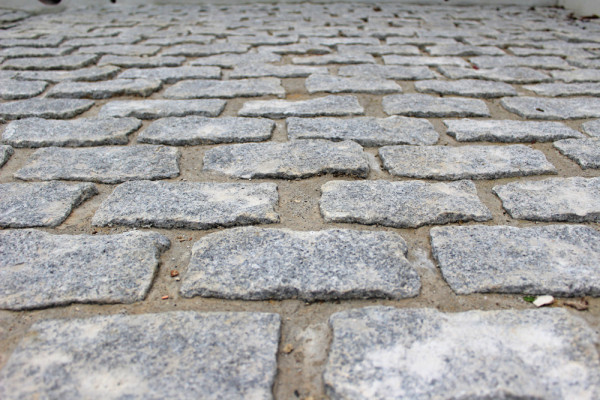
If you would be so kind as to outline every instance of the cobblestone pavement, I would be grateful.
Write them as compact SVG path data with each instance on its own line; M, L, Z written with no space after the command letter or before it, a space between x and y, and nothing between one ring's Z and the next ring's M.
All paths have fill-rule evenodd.
M0 399L142 398L147 399L390 399L497 398L600 399L599 329L600 325L600 97L600 23L577 20L558 8L456 7L330 3L87 8L42 15L0 10L0 130ZM538 310L528 300L538 295L555 295L553 305Z

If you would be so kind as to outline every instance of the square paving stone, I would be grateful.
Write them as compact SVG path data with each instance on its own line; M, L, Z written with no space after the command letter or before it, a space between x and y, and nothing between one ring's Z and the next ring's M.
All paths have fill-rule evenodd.
M424 179L452 180L465 179L495 179L519 176L546 174L556 174L556 170L552 164L548 162L543 152L523 145L495 146L477 146L471 145L458 147L442 146L387 146L379 149L379 154L384 166L392 175Z
M600 394L600 364L595 347L599 337L583 320L570 314L565 309L479 311L471 311L460 313L442 313L433 309L399 309L388 307L369 307L332 314L329 321L334 333L324 374L326 392L331 399L409 399L422 400L445 399L548 399L557 400L597 398Z
M172 57L164 56L146 57L126 56L104 55L98 62L98 66L109 65L113 65L125 68L146 68L169 67L179 67L186 61L186 57Z
M122 145L128 143L128 136L142 126L142 122L134 118L82 118L71 120L50 120L39 118L27 118L11 122L7 125L2 135L2 141L15 147L33 147L66 146L76 147L106 145Z
M412 66L407 67L403 66L384 65L372 64L360 64L358 65L349 65L341 66L338 71L338 75L343 76L359 76L376 77L386 79L409 80L433 79L437 75L427 67L423 66Z
M86 200L98 193L96 188L92 183L70 184L59 182L45 182L43 183L8 183L0 184L0 226L5 228L48 227L58 226L69 216L73 209Z
M36 98L3 103L0 104L0 117L8 119L18 119L30 117L65 119L72 118L90 109L95 104L94 101L79 99L44 99Z
M493 187L493 191L502 201L503 207L513 218L540 221L595 222L600 222L600 178L570 177L572 178L553 178L537 181L519 181Z
M277 78L257 78L255 79L225 80L226 81L212 80L188 80L182 81L166 89L163 95L166 98L182 99L201 98L223 98L246 97L254 97L272 95L280 97L285 97L285 89L281 84L281 80Z
M155 79L117 79L99 82L81 82L65 81L57 84L47 92L47 97L62 98L86 98L101 99L119 96L139 96L146 97L159 90L162 86L162 81Z
M525 57L511 56L478 56L470 58L471 63L480 68L522 67L526 67L546 69L571 69L571 67L565 60L560 57L554 56L529 56Z
M1 65L3 69L24 70L76 70L93 64L98 60L98 56L93 54L74 54L72 55L49 57L38 57L11 59L7 60Z
M206 236L194 244L191 259L182 283L181 292L184 297L196 296L251 300L282 299L298 298L307 301L382 297L401 298L418 296L420 286L419 275L406 259L407 245L400 235L390 232L377 232L346 230L331 230L302 232L283 229L269 229L248 227L231 229Z
M451 79L485 79L497 81L502 81L508 83L517 83L517 84L546 82L553 81L549 75L534 69L526 67L510 67L483 69L478 69L448 66L439 66L438 69L443 75Z
M14 150L11 146L5 145L0 145L0 167L4 165L8 160L14 152Z
M187 79L220 79L221 75L221 71L219 67L205 66L195 67L186 66L180 67L149 68L143 69L137 68L127 69L118 76L119 79L146 79L159 80L164 83L172 83Z
M579 97L561 99L530 97L512 97L510 98L503 98L500 103L505 109L522 117L534 119L552 119L559 120L578 119L600 117L600 99L595 98Z
M590 121L583 124L582 125L583 131L587 134L593 137L600 137L600 120L596 120L594 121Z
M327 67L317 67L297 65L282 65L260 64L253 63L255 64L248 64L236 65L233 71L230 72L229 77L231 79L249 78L268 77L287 78L306 77L314 73L323 74L327 74L328 70Z
M592 168L596 169L600 168L600 143L596 137L592 139L567 139L555 142L554 147L562 154L575 161L584 169Z
M327 96L325 97L297 101L277 100L268 100L250 101L246 102L238 113L240 116L255 117L263 117L278 118L293 117L336 116L347 116L364 114L364 108L359 104L358 99L354 96Z
M214 172L238 178L247 179L262 178L295 179L306 178L317 175L328 174L357 176L365 179L369 172L369 163L366 155L360 145L353 141L335 142L323 140L299 140L281 143L251 143L222 146L210 149L205 153L203 161L204 171Z
M130 303L143 300L150 288L159 263L160 253L169 248L170 243L167 238L156 233L134 231L116 235L53 235L39 230L0 230L0 309L20 310L78 303Z
M417 56L386 55L384 55L383 60L386 65L396 65L419 66L431 66L448 65L466 67L470 65L463 59L459 57L439 57Z
M106 66L102 67L91 67L73 70L26 71L15 71L17 78L23 80L39 80L51 82L74 81L98 81L110 79L116 75L120 70L120 68L113 66Z
M38 150L29 158L28 163L14 174L17 179L26 180L76 180L97 182L110 184L119 183L130 180L150 180L171 178L179 175L179 163L180 153L177 149L163 146L147 145L136 145L132 146L114 146L74 149L55 147L49 147Z
M420 181L410 181L394 182L380 180L376 181L329 181L321 187L320 211L326 222L335 222L356 223L370 225L376 224L400 228L414 228L425 225L440 224L462 221L486 221L492 218L491 213L478 197L475 185L470 181L460 181L449 183L428 183Z
M278 200L277 186L273 183L252 184L242 183L165 182L139 181L130 181L117 186L113 192L102 204L96 212L92 220L92 225L101 226L122 225L140 227L151 226L159 228L209 229L219 227L227 227L239 225L264 224L279 222L279 217L275 210Z
M471 97L486 98L493 98L507 96L516 96L517 92L511 85L504 83L473 79L463 79L454 81L432 80L426 80L415 82L415 88L418 92L429 93L434 93L446 95L455 95Z
M438 141L439 137L432 124L425 119L421 119L397 116L393 116L385 118L361 117L348 119L334 118L301 118L291 117L286 119L287 131L290 139L326 139L335 141L352 140L364 146L377 146L401 144L422 145L429 145L434 144Z
M562 123L554 122L521 121L501 120L482 120L463 119L459 120L443 120L444 124L448 127L447 134L453 137L460 142L465 142L482 141L512 143L515 142L545 142L571 138L584 138L585 136L579 132L568 127Z
M85 319L49 320L36 323L12 354L5 367L0 372L0 396L7 400L30 398L40 395L44 398L72 400L86 398L168 399L273 399L272 388L277 370L276 356L280 332L280 318L278 314L260 313L200 313L187 311L155 314L99 316Z
M42 81L21 81L9 79L5 80L0 80L0 98L7 100L23 99L26 98L34 97L42 93L47 87L49 83Z
M444 278L456 294L487 293L546 294L557 296L600 296L600 233L591 227L572 225L551 225L528 228L521 228L506 226L484 226L436 227L431 229L431 242L433 254L439 265Z
M211 117L216 117L222 112L226 104L226 100L212 99L206 100L136 100L112 101L102 106L98 114L99 117L134 117L142 119L154 119L168 117L182 117L190 115L197 115ZM1 114L1 105L0 107L0 116Z
M557 97L580 95L583 96L600 96L600 83L587 82L585 83L548 83L533 85L526 85L522 88L532 91L540 96Z
M306 79L305 84L307 91L311 94L319 92L336 93L366 93L377 94L398 93L402 93L402 87L392 80L388 80L376 78L354 77L343 77L319 74L313 74Z
M396 95L385 96L382 101L382 105L385 113L389 115L397 114L409 116L422 117L490 117L490 112L486 105L483 101L475 99L468 99L453 97L442 98L423 94L402 94Z

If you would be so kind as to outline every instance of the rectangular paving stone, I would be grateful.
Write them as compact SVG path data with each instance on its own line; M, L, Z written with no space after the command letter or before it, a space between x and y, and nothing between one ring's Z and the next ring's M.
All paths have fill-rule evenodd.
M38 38L36 34L36 38L26 39L28 38L4 38L0 39L0 47L14 47L18 46L33 47L55 47L59 45L64 41L65 37L61 35L50 35Z
M0 226L4 228L49 227L59 226L70 214L73 209L86 200L98 193L96 188L92 183L70 184L59 182L44 182L42 183L8 183L0 184Z
M334 118L300 118L292 117L286 119L288 138L293 139L326 139L335 141L352 140L364 146L370 147L399 144L426 145L434 144L439 140L439 136L430 122L425 119L421 119L395 116L384 118L362 117L348 119Z
M593 137L600 137L600 120L596 120L592 121L586 122L582 124L582 128L585 133Z
M86 98L101 99L119 96L139 96L146 97L159 90L162 86L162 81L155 79L115 79L101 82L77 82L67 81L61 82L52 87L47 94L48 97L63 98Z
M591 168L596 169L600 168L600 144L596 138L591 139L567 139L558 141L554 143L554 146L560 153L576 162L583 169L587 169Z
M508 67L484 69L480 69L446 66L439 66L438 69L445 77L452 79L484 79L503 82L520 84L546 82L553 81L550 76L540 71L527 67Z
M220 67L206 66L195 67L185 66L183 67L146 68L146 69L135 68L127 69L118 76L119 79L144 79L159 80L164 83L172 83L187 79L220 79L221 75Z
M221 146L210 149L204 154L203 165L204 171L214 172L238 178L246 179L265 178L292 179L308 178L312 176L325 174L348 175L366 178L369 172L369 165L367 157L360 145L352 141L334 142L323 140L301 140L281 143L252 143Z
M395 95L385 96L382 101L383 111L389 115L397 114L409 116L420 117L490 117L490 112L486 105L483 101L475 99L466 99L453 97L441 98L424 94L401 94Z
M307 301L385 297L398 299L417 296L420 288L419 275L406 258L408 248L402 237L395 233L335 229L303 232L284 229L270 229L247 227L227 230L206 236L194 244L190 263L184 276L180 292L185 298L195 296L250 300L285 299L295 298Z
M257 78L255 79L223 80L188 80L182 81L166 89L163 95L166 98L182 99L199 98L223 98L246 97L253 97L273 95L280 97L285 97L285 90L281 84L281 80L277 78Z
M431 66L448 65L466 67L470 65L465 60L459 57L439 57L417 56L384 55L383 60L386 65L394 65L421 66Z
M158 228L208 229L241 225L279 223L279 217L274 208L278 202L277 186L273 183L250 184L244 183L223 183L131 181L119 185L97 210L92 220L93 226L106 226L119 225L141 227L150 226Z
M169 67L179 67L186 61L185 57L156 56L152 57L128 56L104 55L98 62L98 66L111 65L127 68L146 68Z
M1 65L3 69L24 70L74 70L86 67L97 62L98 56L94 54L73 54L69 55L52 57L38 57L11 59L7 60Z
M132 180L146 179L150 180L171 178L179 175L179 150L170 147L150 145L135 145L133 146L109 146L79 149L72 149L56 147L45 148L38 150L29 158L28 163L14 174L17 179L26 180L75 180L88 181L112 184Z
M355 54L346 53L344 54L332 54L297 57L292 58L292 64L313 65L344 64L352 64L375 63L375 60L372 55L364 53L353 53Z
M379 40L375 38L369 37L332 37L330 38L309 38L309 42L321 45L333 47L339 45L360 44L365 45L376 46L380 44Z
M138 44L114 44L110 45L87 46L79 48L77 52L84 54L99 54L101 55L106 54L128 56L152 56L157 54L161 50L161 46L155 46Z
M448 127L447 134L460 142L466 142L481 141L511 143L516 142L545 142L571 138L584 138L585 136L561 123L555 122L522 121L500 120L482 120L462 119L460 120L443 120L444 124Z
M133 118L82 118L71 120L50 120L38 118L27 118L8 123L2 135L2 142L17 147L33 147L66 146L76 147L106 145L122 145L128 143L128 135L140 128L142 124L140 120Z
M314 44L310 43L294 43L296 44L273 46L261 46L258 51L262 51L281 55L291 54L298 55L314 54L312 55L328 54L332 53L332 49L328 47Z
M411 181L393 182L379 180L375 181L329 181L321 187L320 211L326 222L336 222L355 223L371 225L375 224L400 228L416 228L424 225L439 224L462 221L486 221L492 218L491 213L478 197L475 185L470 181L460 181L448 183L428 183L420 181Z
M104 105L100 110L98 116L101 117L134 117L144 119L154 119L166 117L182 117L190 115L196 115L214 117L218 116L224 109L226 104L226 100L212 99L206 100L150 100L112 101Z
M429 46L425 48L428 53L433 56L472 56L487 55L491 56L506 55L506 53L499 48L494 46L476 46L459 43L452 44L438 44L433 46Z
M569 83L578 82L600 82L600 69L592 68L588 69L578 69L566 71L552 71L550 72L553 78Z
M343 77L320 74L312 74L305 81L306 90L311 94L319 92L336 93L366 93L377 94L402 93L402 87L392 80L388 80L376 78L354 77Z
M392 175L423 179L451 180L466 179L495 179L519 176L524 176L546 174L556 174L556 170L552 164L548 162L543 152L523 145L495 146L479 146L473 145L457 147L443 146L403 146L387 146L379 149L379 154L384 166Z
M75 99L57 99L36 98L2 103L0 105L0 117L7 119L18 119L31 117L62 119L72 118L90 109L95 104L93 100Z
M581 95L582 96L600 96L600 83L587 82L585 83L548 83L532 85L527 85L523 86L524 89L532 91L538 95L552 97Z
M42 93L47 87L49 83L42 81L22 81L11 79L4 80L0 80L0 98L6 100L24 99L34 97Z
M73 399L78 398L199 398L206 397L218 399L273 399L272 388L277 370L276 356L280 334L280 318L278 314L260 313L236 313L220 312L200 313L187 311L136 315L109 315L83 319L48 320L35 323L15 350L0 374L0 395L7 400L34 397L40 393L49 398Z
M298 65L282 65L260 64L243 64L235 66L234 70L230 72L229 77L230 79L251 78L266 77L289 78L306 77L312 74L327 74L328 70L327 67L318 67Z
M79 303L131 303L143 300L151 286L158 267L160 254L171 246L169 240L165 237L156 233L135 231L114 235L54 235L38 230L6 230L0 232L0 252L3 256L0 262L0 308L12 310L21 310Z
M280 55L267 52L260 52L256 53L248 52L250 53L238 54L232 53L218 54L206 57L200 57L190 62L191 66L204 65L209 65L218 66L226 68L231 68L239 66L262 63L278 62L282 60Z
M437 227L431 229L431 242L433 255L440 267L443 276L455 293L463 295L474 293L499 293L534 294L560 296L569 296L600 295L600 234L593 227L572 225L552 225L526 228L506 226L483 226Z
M522 67L527 67L545 69L571 69L570 65L562 58L555 56L528 56L524 57L512 56L476 56L469 59L471 63L480 68Z
M201 57L225 53L245 53L249 50L250 46L245 44L237 43L215 43L204 45L194 44L184 44L173 46L167 49L163 50L162 55L169 56Z
M14 149L10 146L6 145L0 145L0 167L4 165L14 153Z
M63 71L59 70L39 71L15 71L15 77L21 80L39 80L51 82L74 81L99 81L113 78L120 70L120 68L113 66L105 66L101 67L91 67L73 70L69 70Z
M0 49L0 56L8 59L13 58L38 57L46 57L61 56L70 53L74 50L72 47L62 47L58 48L48 47L12 47L8 48Z
M384 65L372 64L359 64L357 65L347 65L341 66L338 70L338 75L343 76L359 76L376 77L384 79L411 80L433 79L437 76L428 67L422 66L411 66L407 67L403 66Z
M499 102L505 109L522 117L534 119L559 120L578 119L600 117L600 99L594 98L578 97L563 99L528 97L524 96L522 97L514 97L504 98Z
M429 93L433 93L447 95L454 95L483 98L493 98L507 96L516 96L517 92L511 85L501 82L495 82L473 79L463 79L459 80L448 81L438 80L423 80L415 83L415 88L418 92Z
M529 310L472 311L457 313L443 313L434 309L403 309L388 307L369 307L335 313L328 319L333 331L333 337L323 378L327 395L332 399L409 399L422 400L445 399L516 399L537 398L564 400L573 398L590 399L598 397L600 377L598 370L600 364L595 348L599 338L585 321L560 308Z
M600 222L600 178L570 177L572 178L553 178L537 181L521 181L495 186L491 189L502 201L502 205L512 218L538 221L561 222Z
M356 45L340 45L336 46L338 53L342 54L345 53L366 53L378 56L389 54L408 55L420 55L420 51L418 47L410 45L366 45L358 44Z
M187 36L176 36L156 37L150 38L144 41L144 45L150 45L169 46L179 44L189 43L200 44L209 44L216 38L212 35L189 35Z
M245 102L242 108L238 113L240 116L257 117L282 118L295 116L300 117L331 116L343 116L360 115L364 113L364 108L359 104L358 99L354 96L328 96L306 100L295 101L279 100L262 100Z

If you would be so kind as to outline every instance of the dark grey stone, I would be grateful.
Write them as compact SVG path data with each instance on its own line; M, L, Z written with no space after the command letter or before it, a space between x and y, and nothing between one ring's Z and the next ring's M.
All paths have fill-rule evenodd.
M166 98L182 99L199 98L223 98L246 97L253 97L271 95L281 97L285 97L285 90L281 84L280 78L257 78L255 79L225 80L188 80L182 81L166 89L163 95Z
M98 55L80 54L52 57L37 57L12 59L6 60L2 65L2 69L25 70L73 70L80 69L95 63L98 59Z
M417 56L386 55L384 55L383 60L386 65L396 65L419 66L433 66L448 65L466 67L470 65L465 60L459 57L439 57Z
M506 96L516 96L517 92L511 85L504 83L473 79L464 79L460 80L449 81L435 80L426 80L415 82L415 89L419 92L430 93L434 93L446 95L454 95L483 98L494 98Z
M466 99L453 97L443 98L436 97L424 94L402 94L383 97L382 105L385 112L389 115L397 114L409 116L422 117L489 117L490 113L486 105L483 101L475 99Z
M109 65L113 65L126 68L146 68L169 67L179 67L186 61L186 57L171 57L165 56L145 57L127 56L104 55L98 62L98 66Z
M587 96L600 96L600 83L587 82L585 83L548 83L532 85L526 85L522 88L532 91L538 95L551 97L570 96L578 95Z
M565 60L560 57L554 56L531 56L527 57L509 56L477 56L470 58L471 63L480 68L491 68L514 67L526 67L546 69L571 69L570 65Z
M600 168L600 144L596 138L592 139L571 139L561 140L554 143L554 147L562 154L575 161L584 169L592 168L596 169Z
M0 145L0 167L2 166L8 161L12 154L14 154L14 150L11 146L5 145Z
M120 79L146 79L159 80L164 83L172 83L187 79L220 79L221 75L221 70L217 67L207 66L193 67L185 66L183 67L172 67L139 69L135 68L129 69L121 73L118 77Z
M388 80L375 78L357 77L343 77L319 74L312 74L305 81L306 90L311 94L319 92L338 93L350 92L351 93L366 93L377 94L402 93L402 87L392 80Z
M95 104L94 101L79 99L41 99L36 98L9 102L0 104L0 117L8 119L17 119L31 117L65 119L74 117L90 109Z
M579 97L564 99L541 98L535 97L512 97L510 98L503 98L500 103L507 110L525 118L538 119L557 119L561 120L600 117L600 99L592 98Z
M349 65L341 66L338 71L338 75L343 76L357 76L376 77L384 79L411 80L432 79L437 76L428 68L424 66L414 66L410 67L370 64L360 64L358 65Z
M104 105L100 110L98 116L101 117L134 117L144 119L154 119L166 117L182 117L190 115L196 115L212 117L218 116L224 109L226 104L226 100L212 99L206 100L152 100L112 101Z
M170 56L200 57L226 53L246 53L250 47L249 45L237 43L215 43L206 45L190 44L184 44L173 46L163 51L161 55Z
M229 75L230 80L231 79L267 77L288 78L305 77L315 73L322 74L327 74L328 71L327 67L317 67L298 65L282 65L260 64L243 64L241 65L236 65L233 71Z
M61 71L62 70L36 71L15 71L15 77L22 80L39 80L52 82L73 81L99 81L109 79L115 76L120 70L120 68L113 66L106 66L102 67L90 67L81 69Z
M29 98L39 95L45 90L49 83L42 81L22 81L11 79L7 79L5 80L0 80L0 99L11 100Z
M139 96L146 97L159 90L162 86L162 81L154 79L116 79L100 82L81 82L65 81L57 84L47 92L47 97L64 98L86 98L101 99L119 96Z
M528 67L506 67L486 69L477 69L460 67L446 66L439 66L438 69L443 75L451 79L483 79L520 84L546 82L552 81L551 77L544 73Z
M328 116L343 116L360 115L364 113L364 108L359 104L358 99L354 96L327 96L305 100L296 101L278 100L269 100L251 101L245 102L238 114L242 116L255 117L259 117L282 118L294 116L301 117Z

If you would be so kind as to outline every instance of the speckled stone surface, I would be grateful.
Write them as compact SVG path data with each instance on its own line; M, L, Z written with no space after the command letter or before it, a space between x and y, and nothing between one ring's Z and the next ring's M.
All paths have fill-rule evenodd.
M180 155L179 150L170 147L151 145L133 145L135 146L116 147L110 146L76 149L50 147L37 150L29 159L26 165L14 173L14 177L23 180L71 180L88 181L111 184L118 183L130 180L150 180L172 178L179 175L179 163Z
M245 102L242 108L238 113L240 116L259 117L282 118L295 116L300 117L327 116L341 116L362 115L365 109L359 104L358 99L354 96L345 95L347 96L329 96L306 100L295 101L281 100L261 100Z
M492 191L500 197L503 207L513 218L540 221L592 222L600 222L600 178L570 177L572 178L553 178L537 181L520 181L493 187Z
M18 119L30 117L65 119L74 117L90 109L94 104L92 100L74 99L41 99L36 98L31 99L8 102L0 104L0 117L8 119Z
M554 146L560 153L576 162L583 169L587 169L591 168L596 169L600 168L600 144L596 138L592 139L567 139L555 142Z
M101 99L119 96L138 96L147 97L158 90L162 87L162 81L155 79L113 79L113 80L98 82L76 82L68 81L60 82L47 92L47 97L62 98L86 98Z
M86 200L99 192L92 183L70 184L59 182L44 182L42 183L6 183L0 184L0 226L4 228L49 227L59 226L70 214L73 209Z
M114 66L104 66L102 67L91 67L73 70L59 70L37 71L14 71L17 78L24 80L39 80L51 82L72 81L98 81L112 78L121 70Z
M384 97L382 101L383 111L389 115L397 114L418 117L489 117L490 113L485 103L481 100L452 97L441 98L424 94L402 94L400 95L392 95Z
M287 78L306 77L312 74L327 74L328 70L327 67L318 67L298 65L275 65L263 63L252 63L246 64L236 65L229 75L230 79L268 77Z
M196 67L185 66L181 67L143 68L145 69L135 68L127 69L118 75L118 79L144 79L159 80L164 83L172 83L187 79L220 79L221 75L221 71L220 68L211 66L204 66Z
M420 66L424 65L431 66L447 65L458 66L468 66L468 63L463 59L459 57L439 57L417 56L386 55L384 55L383 60L386 65L397 65Z
M507 56L478 56L470 58L471 63L480 68L520 67L527 67L545 69L571 69L570 65L563 59L561 57L553 56L531 56L527 57Z
M176 117L159 119L148 126L138 137L138 142L181 146L188 145L213 144L222 143L263 141L270 138L275 127L275 122L265 119L234 117L211 118L190 116L181 118Z
M79 53L99 55L106 54L129 56L152 56L156 54L161 50L161 46L122 44L112 44L107 45L87 46L78 49Z
M262 313L200 313L188 311L153 314L99 316L85 319L49 320L36 323L11 356L7 364L0 372L0 395L7 400L35 397L38 392L50 398L70 400L83 398L178 399L202 398L207 399L273 399L272 388L277 370L276 355L280 332L280 318L278 314Z
M285 90L281 84L280 78L257 78L253 79L225 80L226 81L213 80L188 80L182 81L166 89L163 95L166 98L182 99L203 98L223 98L246 97L254 97L271 95L279 97L285 97Z
M343 76L359 76L376 77L384 79L412 80L427 79L432 79L437 76L428 68L424 66L411 66L413 67L372 64L360 64L358 65L347 65L339 67L338 75Z
M186 61L186 57L173 57L163 56L151 57L129 56L105 55L98 61L98 66L111 65L128 68L146 68L169 67L177 67L181 65Z
M336 141L345 140L352 140L364 146L378 146L400 144L427 145L435 144L439 140L439 135L430 122L425 119L421 119L397 116L392 116L387 118L362 117L346 119L336 118L313 118L309 119L292 117L286 119L287 131L290 139L327 139Z
M551 71L551 75L556 79L569 83L574 82L600 82L600 69L574 69L576 70L562 71Z
M306 301L383 297L396 298L413 297L419 294L420 283L418 274L406 259L407 245L400 235L390 232L375 232L337 229L331 230L300 232L283 229L269 229L248 227L232 229L206 236L194 245L190 262L182 282L181 292L184 297L197 296L252 300L299 298Z
M292 57L292 64L309 65L317 65L340 64L352 64L375 63L375 59L372 55L363 53L348 53L344 54L331 54L300 57Z
M10 100L21 99L34 97L42 93L47 87L49 83L42 81L22 81L3 79L0 82L0 99Z
M574 398L592 399L600 396L600 364L596 348L599 336L581 319L572 315L563 309L480 311L471 311L459 313L442 313L434 309L400 309L389 307L369 307L334 313L329 321L333 331L333 339L324 375L325 390L331 399L412 399L425 400L458 398L469 399L539 398L561 400Z
M200 57L190 62L191 66L206 65L210 65L231 68L238 65L264 63L278 62L281 60L281 56L276 54L266 52L256 53L249 52L244 54L237 54L231 53L219 54L206 57Z
M154 119L166 117L181 117L191 115L196 115L212 117L218 116L223 110L226 104L226 100L212 99L205 100L152 100L112 101L104 105L100 110L98 116L101 117L134 117L144 119Z
M528 228L520 228L508 226L486 226L434 227L431 231L431 242L433 255L439 264L443 277L457 294L486 293L548 294L556 296L600 296L600 234L593 227L573 225L551 225Z
M14 154L14 150L11 146L7 145L0 145L0 167L1 167L8 161L12 154Z
M282 143L252 143L221 146L208 150L205 154L203 162L204 170L243 179L264 178L291 179L306 178L322 174L349 175L363 178L367 177L369 170L369 162L361 146L353 141L334 142L323 140L298 140Z
M433 80L426 80L415 82L415 88L418 92L429 93L434 93L446 95L454 95L470 97L485 98L493 98L507 96L513 96L517 95L516 90L510 85L506 83L473 79L462 79L453 81Z
M526 85L522 88L532 91L541 96L555 97L572 96L576 95L583 96L600 96L600 83L590 82L584 83L547 83L532 85Z
M454 180L463 179L491 179L544 174L556 174L556 169L546 158L543 152L523 145L495 146L482 146L470 145L461 147L441 146L387 146L379 149L379 154L384 166L392 175L424 179Z
M246 53L249 48L249 45L234 43L217 43L213 44L202 45L196 44L184 44L173 46L163 51L160 55L167 56L177 56L198 57L202 57L225 53Z
M280 220L275 208L278 202L277 186L273 183L250 184L244 183L159 182L145 181L130 181L117 186L112 193L99 207L92 220L92 225L99 226L119 225L141 227L204 229L242 225L275 223Z
M403 92L401 86L392 80L388 80L376 78L356 77L342 77L320 74L313 74L306 79L305 84L308 93L316 93L320 92L335 93L367 93L376 94L399 93Z
M484 69L477 69L461 67L445 66L441 66L437 68L445 77L452 79L484 79L509 83L523 84L524 83L535 83L551 81L550 76L538 70L526 67L507 67Z
M98 60L98 56L94 54L74 54L65 56L47 57L16 58L7 60L0 66L4 69L19 70L76 70L93 64Z
M440 224L462 221L485 221L492 218L491 213L478 197L475 185L470 181L460 181L449 183L428 183L421 181L411 181L393 182L378 180L376 181L329 181L321 187L320 211L326 222L341 222L371 225L376 224L401 228L414 228L425 225Z
M426 51L433 56L471 56L488 55L492 56L505 55L507 54L498 47L490 46L476 46L459 43L454 44L440 44L426 47Z
M600 137L600 119L598 120L597 120L586 122L582 124L582 128L585 133L593 137Z
M503 98L500 103L505 109L522 117L534 119L550 119L562 120L600 117L600 99L593 98L579 97L564 99L543 98L529 97L513 97L511 98Z
M169 248L171 242L165 237L156 233L135 231L114 235L55 235L37 230L5 230L0 232L0 308L15 310L38 308L76 303L130 303L143 300L149 290L159 263L160 253Z

